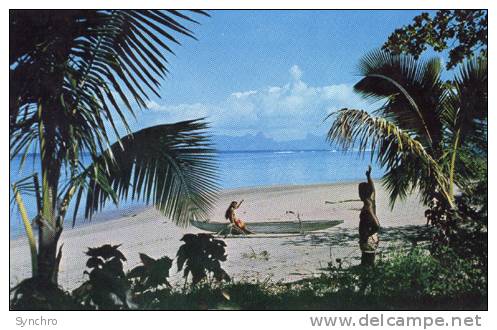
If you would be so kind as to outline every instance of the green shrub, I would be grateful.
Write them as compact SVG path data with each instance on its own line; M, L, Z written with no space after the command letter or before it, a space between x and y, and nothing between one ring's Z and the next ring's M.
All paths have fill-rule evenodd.
M162 309L197 309L294 310L305 309L320 310L360 309L364 310L387 309L485 309L487 293L487 274L474 267L471 261L459 258L453 251L447 250L442 258L432 256L427 249L416 248L409 252L390 253L379 259L375 268L352 267L345 269L336 266L330 267L330 271L316 278L302 280L290 283L270 283L266 282L246 283L242 282L212 285L207 283L180 292L174 291L163 295L153 308Z
M342 268L340 263L329 267L328 271L315 278L311 278L289 283L257 282L253 283L239 282L219 282L199 281L194 285L172 288L167 281L172 260L165 257L156 260L141 254L142 264L123 276L121 260L125 260L115 246L109 246L89 250L90 258L87 265L94 272L106 274L98 279L94 275L79 289L74 291L72 297L58 287L40 296L40 289L28 280L19 285L11 301L11 308L16 309L115 309L130 308L152 310L241 309L248 310L319 310L438 309L486 309L487 304L488 276L485 270L474 266L474 260L461 258L458 254L447 248L434 257L427 249L417 248L407 252L391 252L378 258L376 266L367 268L359 266ZM121 262L115 261L108 263L115 258Z
M33 278L29 278L22 281L11 290L11 295L9 307L13 310L78 310L83 308L74 301L70 294L59 287L55 285L47 285Z
M380 259L375 268L370 270L361 269L356 272L360 275L361 284L368 295L388 297L397 296L403 296L415 299L423 297L454 297L461 294L472 293L487 294L487 284L486 275L481 269L475 268L471 260L460 259L452 250L447 249L437 257L432 256L427 250L415 249L408 253L394 253L386 259Z
M192 283L194 285L207 278L210 273L218 281L230 281L230 277L221 267L221 262L226 261L227 257L225 250L226 245L224 241L216 239L210 234L204 234L185 234L181 240L185 243L179 249L177 253L177 261L178 271L183 270L185 281L191 273Z
M140 257L142 264L134 268L127 273L127 277L131 282L131 289L133 302L138 305L141 309L147 309L151 308L160 300L162 296L167 295L169 290L171 289L171 286L167 279L169 276L169 271L172 265L173 260L166 256L160 258L156 260L145 254L140 254Z
M118 249L120 245L111 245L107 244L97 248L88 248L86 254L90 257L87 262L86 265L89 270L84 272L90 278L71 293L78 303L87 308L91 308L109 310L128 308L128 297L130 286L123 269L123 261L127 260Z

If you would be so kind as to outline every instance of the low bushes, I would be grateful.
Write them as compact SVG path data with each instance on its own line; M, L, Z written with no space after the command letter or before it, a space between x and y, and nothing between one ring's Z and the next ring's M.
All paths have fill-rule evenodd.
M358 266L343 269L340 263L332 264L321 276L290 283L258 282L253 283L239 282L227 282L229 278L219 264L225 260L224 245L220 241L204 237L189 236L182 248L190 251L180 259L179 269L186 263L190 270L194 269L197 275L188 286L172 287L167 280L173 261L166 256L156 260L141 254L142 264L126 274L122 271L122 261L126 258L117 250L118 246L105 246L89 250L89 259L87 265L90 270L88 281L70 294L58 288L43 300L38 297L44 295L28 280L28 286L19 285L11 301L11 309L126 309L192 310L201 309L311 310L436 309L487 309L487 274L485 270L475 266L472 260L462 259L451 250L440 251L435 258L427 249L415 248L410 251L390 253L379 258L375 267L369 268ZM207 253L197 260L194 246L204 249L211 247L216 253ZM33 299L29 290L36 290L38 299ZM105 285L100 284L101 278L105 279ZM55 292L58 300L52 302ZM187 279L189 272L183 273ZM204 258L215 258L209 261Z

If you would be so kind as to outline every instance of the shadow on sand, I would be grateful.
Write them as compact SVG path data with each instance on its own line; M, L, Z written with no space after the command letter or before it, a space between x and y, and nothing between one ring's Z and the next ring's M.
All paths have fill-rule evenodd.
M284 245L307 246L324 246L322 245L337 247L343 246L344 247L356 246L359 240L358 229L356 228L336 228L328 232L314 233L309 233L305 235L299 236L289 239L282 243ZM408 225L406 226L381 228L379 233L381 242L391 243L396 242L402 242L408 245L416 245L421 242L428 241L430 238L433 228L422 225Z

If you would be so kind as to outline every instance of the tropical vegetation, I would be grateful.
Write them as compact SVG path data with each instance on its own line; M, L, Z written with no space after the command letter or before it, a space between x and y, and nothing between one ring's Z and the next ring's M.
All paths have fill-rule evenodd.
M422 193L423 201L427 204L434 198L454 207L455 187L464 188L467 183L475 179L468 162L471 157L482 158L486 152L488 80L486 57L470 60L462 66L459 72L451 82L441 79L442 69L440 59L418 60L409 55L394 55L380 50L371 52L362 58L359 65L360 72L363 77L354 87L357 92L369 99L382 102L381 106L372 113L363 110L343 109L330 115L334 121L328 133L329 141L337 143L347 149L356 145L361 151L372 150L379 163L387 169L383 182L390 195L392 205L399 198L403 198L416 188Z
M477 56L487 56L488 48L488 10L482 10L464 9L454 10L437 10L433 17L427 11L414 17L412 23L397 29L389 36L382 49L394 54L401 54L401 53L413 55L417 59L426 50L430 47L437 52L442 52L448 50L448 60L446 66L449 70L454 68L459 64L470 58Z
M326 269L322 269L319 276L289 283L275 282L270 279L249 281L223 281L214 274L188 286L170 286L167 281L172 262L167 256L155 259L142 255L142 264L127 273L123 271L122 262L126 259L116 246L105 245L98 248L89 249L87 266L92 270L87 274L89 279L71 293L60 290L51 294L49 301L40 300L43 294L23 296L19 294L11 300L11 309L41 309L130 310L190 310L207 309L230 310L371 310L402 309L483 309L487 307L488 278L482 269L475 268L470 260L461 258L451 250L445 250L443 259L434 257L425 249L417 247L398 250L380 257L374 271L359 266L342 268L343 260L332 260ZM207 265L200 262L195 267L208 271ZM43 289L33 288L39 292Z
M29 154L35 155L42 171L12 183L13 199L19 209L26 232L32 259L32 276L11 289L10 307L17 310L66 309L103 310L170 309L486 309L488 296L487 173L488 88L486 11L438 11L434 19L425 13L416 17L413 24L395 31L381 50L371 51L358 63L361 79L354 87L358 93L380 105L374 112L357 109L341 109L327 117L333 120L326 139L347 149L372 150L371 155L386 171L382 181L390 196L390 205L416 191L427 208L425 216L434 228L430 248L416 244L406 249L380 254L374 269L354 266L345 267L345 259L330 260L328 266L319 270L319 276L289 283L274 282L270 279L241 282L229 276L222 266L227 259L225 242L206 234L186 234L175 257L140 255L141 264L127 271L125 267L127 259L117 244L88 248L84 283L70 292L58 286L58 268L63 252L59 241L70 207L74 208L72 225L80 208L88 219L107 205L129 199L150 203L179 225L187 225L190 220L206 218L217 195L217 174L214 153L206 133L208 126L203 118L149 127L133 132L127 120L146 107L150 95L159 96L160 83L168 73L167 57L180 36L195 38L188 26L197 22L191 17L208 14L202 11L150 10L12 10L10 14L10 158L20 157L22 167ZM448 69L457 68L446 80L439 58L419 59L428 45L439 51L450 49ZM169 278L175 263L184 280L184 285L174 284ZM35 195L36 210L27 210L23 196ZM457 44L453 49L446 41L456 39Z
M206 134L207 125L203 119L153 126L132 133L127 119L136 116L139 109L145 109L150 95L159 96L160 81L168 74L166 55L174 53L169 44L179 44L178 36L195 37L185 23L197 23L190 15L208 15L202 11L183 12L172 10L11 10L10 15L10 158L22 157L22 164L30 152L36 155L42 171L13 184L13 192L28 236L32 258L32 274L40 286L56 286L62 247L58 245L70 203L75 202L73 223L81 202L85 203L85 217L89 218L109 202L116 203L124 199L141 200L154 206L177 223L185 226L192 217L204 218L212 205L217 192L215 159ZM28 213L21 197L25 192L36 195L37 210ZM36 229L38 233L37 243L34 236Z
M386 170L381 182L389 193L391 206L399 199L417 191L428 209L425 214L429 224L434 225L438 231L433 237L433 253L440 255L439 249L449 246L466 258L474 260L477 266L486 269L487 261L487 211L488 207L487 184L487 162L488 86L487 60L485 56L466 60L451 80L442 80L442 67L439 59L419 60L410 55L396 55L380 50L369 53L362 59L359 66L362 78L353 88L365 97L381 103L380 107L372 112L355 109L342 109L330 115L334 120L328 133L327 139L346 148L358 147L360 151L372 150L371 157L376 159Z

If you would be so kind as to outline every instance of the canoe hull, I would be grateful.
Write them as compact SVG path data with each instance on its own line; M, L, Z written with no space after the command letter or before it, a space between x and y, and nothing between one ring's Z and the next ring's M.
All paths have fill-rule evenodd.
M343 223L343 220L314 220L310 221L302 221L301 223L296 221L272 222L253 222L247 223L247 229L254 233L275 234L294 234L304 232L308 232L327 229ZM229 224L225 222L206 222L194 221L190 223L196 227L203 230L216 233L226 230Z

